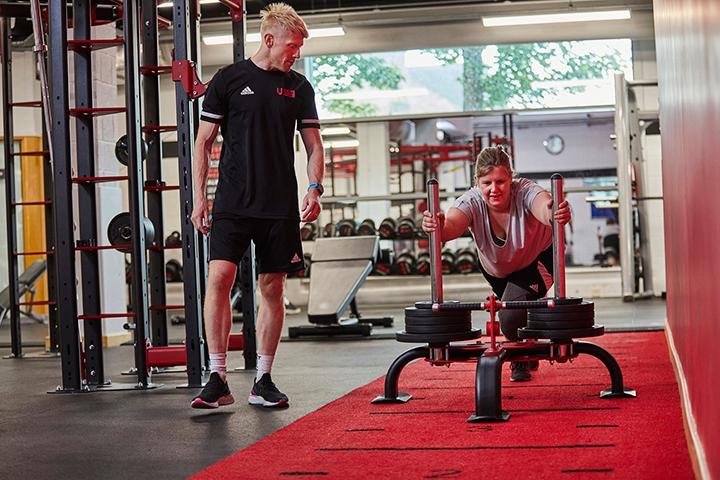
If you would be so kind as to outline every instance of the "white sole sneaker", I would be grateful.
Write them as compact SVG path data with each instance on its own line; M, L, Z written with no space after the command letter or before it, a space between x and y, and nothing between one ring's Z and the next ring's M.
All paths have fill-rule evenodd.
M266 400L261 396L251 394L248 398L248 403L252 405L265 407L266 408L284 407L288 405L288 402L284 400L280 400L279 402L270 402Z

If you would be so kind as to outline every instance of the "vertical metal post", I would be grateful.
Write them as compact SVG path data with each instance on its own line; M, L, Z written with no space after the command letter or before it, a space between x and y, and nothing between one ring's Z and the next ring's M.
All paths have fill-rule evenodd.
M132 280L131 284L132 294L132 307L135 317L135 364L137 371L138 388L148 388L150 384L150 373L147 368L146 345L149 335L146 243L145 245L143 166L141 155L141 122L138 44L139 30L138 20L139 16L139 5L137 0L123 0L123 11L125 74L126 124L128 152L128 193L132 225Z
M443 303L443 297L442 269L441 260L441 234L439 222L438 223L438 230L430 233L430 265L431 287L431 299L433 303ZM437 179L431 178L427 183L428 205L429 211L437 221L439 211L439 187Z
M630 156L630 137L628 103L628 87L623 73L615 73L615 137L617 155L618 213L620 252L620 259L622 286L622 295L625 300L631 300L635 291L635 275L634 260L632 204L633 200L632 191L632 164Z
M158 66L158 30L156 0L142 0L141 16L142 66ZM149 263L148 273L150 294L150 305L163 306L167 304L165 264L165 254L163 249L148 251ZM145 76L142 81L144 120L145 125L160 126L160 80L158 75L152 73ZM148 148L146 162L146 178L150 183L162 181L163 177L162 159L163 155L162 143L159 131L148 131L144 132ZM163 222L163 192L158 190L150 190L146 192L148 217L154 225L156 244L162 245L165 237ZM153 346L168 346L167 309L155 309L149 312L150 320L150 338Z
M104 366L102 342L102 320L83 320L86 380L88 384L96 387L104 384ZM87 315L97 315L101 313L101 301L99 263L99 250L89 250L80 252L81 266L83 313ZM87 177L95 177L95 144L93 116L78 116L76 120L76 159L78 176ZM78 223L80 239L96 242L98 236L96 183L80 183L78 187ZM77 108L93 109L93 87L91 51L80 49L75 51L74 64L75 104ZM75 40L91 40L91 9L90 0L73 0L73 31Z
M256 294L256 277L254 245L252 241L243 256L240 266L240 281L242 300L243 328L244 348L243 346L244 367L247 371L256 369L257 357L256 335L255 322L257 309ZM244 60L245 56L244 44L245 40L245 25L246 13L244 0L239 0L241 12L235 11L232 16L233 54L233 61L238 62Z
M553 220L552 224L553 232L553 278L555 298L566 298L565 272L565 255L564 226ZM564 200L563 187L563 177L557 173L552 175L551 182L552 201L553 201L552 209L553 217L559 205Z
M44 206L45 220L45 229L46 251L56 251L54 207L52 203L54 196L52 157L46 156L44 159L43 169L44 199L50 202ZM57 308L57 303L48 306L49 351L56 354L60 352L59 347L59 328ZM46 259L47 265L46 271L48 292L48 300L52 302L56 302L57 296L56 259L54 255L47 255ZM49 149L50 140L48 137L48 131L43 128L43 148Z
M57 282L57 302L62 373L62 391L79 391L81 386L79 335L79 326L77 318L76 281L73 223L72 187L70 146L68 88L67 55L67 3L63 0L51 0L49 4L50 86L51 109L53 118L50 139L54 154L54 212L56 235L55 265Z
M15 174L15 158L12 154L14 149L14 128L12 106L12 63L10 18L0 18L0 34L2 65L2 83L3 119L4 123L3 136L5 159L4 167L5 171L6 224L7 238L9 301L12 357L18 358L22 357L22 343L20 315L19 309L18 272L17 252L18 248L16 227L17 223L16 207Z
M201 387L204 363L204 346L201 339L202 323L202 315L201 311L198 248L198 234L190 219L193 208L192 159L194 145L194 120L192 114L191 101L180 82L176 82L176 108L177 124L178 162L180 189L181 231L183 246L183 267L186 332L187 366L188 387ZM173 6L173 17L174 61L189 60L190 48L188 38L189 9L187 0L175 0Z
M47 49L39 0L31 0L30 4L35 46L34 50L37 54L38 70L40 74L40 80L42 107L43 135L43 149L50 153L44 158L43 169L43 183L44 199L52 201L53 195L53 180L52 176L53 148L48 136L52 126L52 118L49 93L47 66ZM53 353L59 353L59 347L57 306L50 304L48 310L49 351ZM55 233L53 207L51 203L47 203L44 209L45 219L45 225L46 251L53 251L55 247ZM54 255L46 255L46 267L48 291L48 301L55 301L56 295L55 260Z
M190 56L195 62L197 76L202 79L200 37L201 0L190 0L190 11L195 13L191 17L189 24ZM205 294L209 267L209 238L205 235L198 235L199 276L200 280L200 298L201 306L204 305ZM191 103L194 125L194 134L197 135L200 115L202 98ZM209 362L209 352L206 351L206 362Z

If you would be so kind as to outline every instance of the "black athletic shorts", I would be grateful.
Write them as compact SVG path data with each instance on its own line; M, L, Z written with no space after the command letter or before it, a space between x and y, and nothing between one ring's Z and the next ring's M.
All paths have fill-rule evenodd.
M210 249L209 254L210 260L224 260L238 264L249 245L250 241L254 241L259 273L295 272L305 268L298 221L281 219L237 218L221 218L212 220L210 234Z
M552 277L553 271L553 254L551 246L540 254L530 265L504 278L495 277L487 273L480 264L480 268L482 273L490 285L494 293L497 297L502 299L506 287L508 283L512 283L527 291L531 294L529 298L539 299L545 296L548 288L545 283L541 269L546 270L546 275Z

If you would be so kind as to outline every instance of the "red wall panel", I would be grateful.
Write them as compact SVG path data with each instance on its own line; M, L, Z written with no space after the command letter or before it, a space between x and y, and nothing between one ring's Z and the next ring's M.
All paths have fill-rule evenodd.
M688 385L691 406L712 478L720 478L720 357L715 345L720 337L720 0L654 0L654 9L661 119L664 193L668 320Z

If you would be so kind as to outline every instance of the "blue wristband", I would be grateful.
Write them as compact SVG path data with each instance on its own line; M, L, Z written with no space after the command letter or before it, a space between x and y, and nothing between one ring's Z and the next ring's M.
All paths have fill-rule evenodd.
M318 183L311 183L308 187L307 191L309 192L312 189L316 189L318 190L320 195L321 195L324 193L324 189L322 185Z

